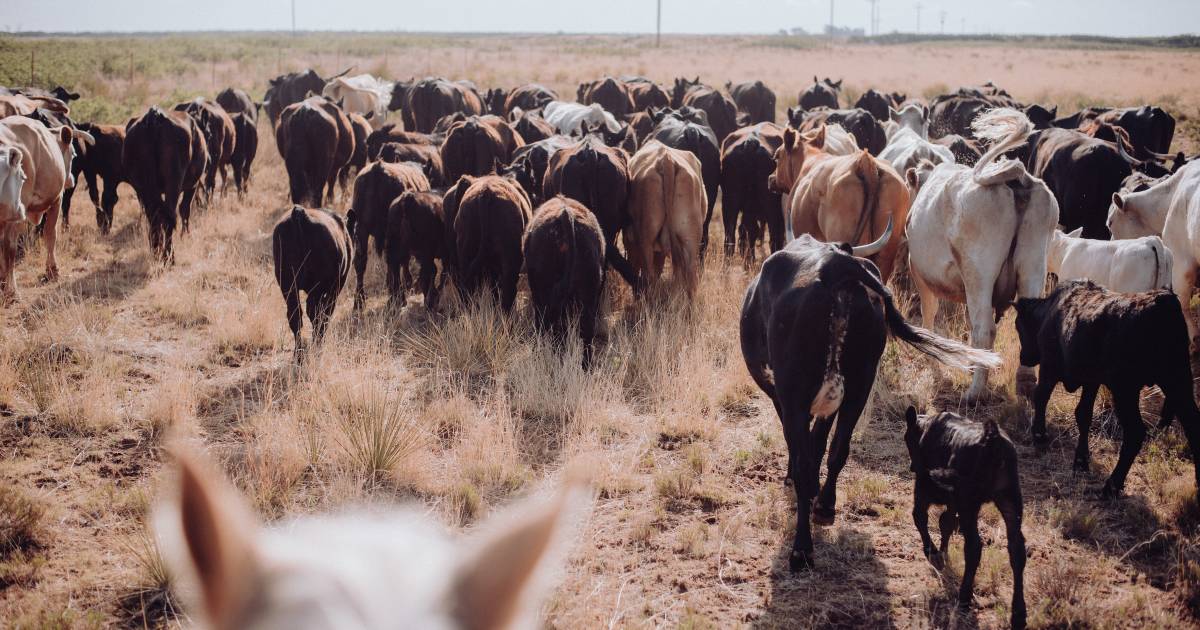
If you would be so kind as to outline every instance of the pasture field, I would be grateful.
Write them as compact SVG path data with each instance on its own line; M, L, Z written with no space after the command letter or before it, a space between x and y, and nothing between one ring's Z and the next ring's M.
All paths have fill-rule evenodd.
M888 344L871 405L859 425L840 485L837 524L815 528L817 569L794 577L786 569L794 515L792 492L782 484L786 450L773 408L748 377L738 347L737 317L751 270L720 257L721 222L713 220L710 255L694 303L664 292L635 302L626 288L610 281L604 339L593 372L581 371L577 343L562 357L533 332L526 293L510 318L491 306L450 304L446 315L430 316L413 297L403 310L387 308L382 264L372 258L365 313L355 316L344 293L325 345L302 370L294 368L283 303L271 272L270 229L287 204L287 179L266 123L248 196L222 195L194 215L190 233L176 239L176 265L163 269L150 257L140 208L125 185L111 237L98 236L87 195L78 190L69 227L59 237L60 281L40 283L44 251L34 246L17 269L20 302L4 310L0 346L0 626L24 628L186 626L147 523L166 470L163 445L172 438L209 452L267 522L347 507L416 502L449 528L465 530L520 495L549 492L567 464L589 469L597 497L543 613L551 628L1004 627L1012 584L999 514L987 506L980 523L986 545L971 613L954 612L963 545L955 538L946 570L938 572L924 559L910 513L912 479L902 438L904 407L951 410L999 421L1019 445L1029 556L1026 593L1031 627L1195 627L1200 610L1200 522L1187 450L1177 428L1151 437L1132 470L1123 499L1100 503L1095 492L1117 458L1116 423L1104 401L1096 419L1091 473L1071 473L1075 396L1058 390L1050 404L1051 445L1035 450L1012 382L1019 351L1010 313L1000 326L997 348L1005 360L987 403L969 408L960 401L969 377L943 370L904 347ZM74 109L81 120L117 123L145 109L237 85L260 99L269 76L311 65L327 76L347 66L393 79L428 74L474 79L482 88L540 81L570 98L578 82L608 74L644 74L662 82L696 74L711 84L761 78L790 106L814 74L845 79L852 98L870 86L924 97L993 79L1020 100L1062 107L1159 103L1181 121L1176 150L1200 149L1200 56L1193 51L1056 49L961 43L900 46L835 46L756 37L667 38L659 50L646 37L397 35L0 37L0 85L27 85L32 52L35 84L62 83L84 94ZM944 307L937 329L965 340L964 310ZM1147 422L1156 422L1161 398L1147 392L1142 405ZM899 302L915 317L915 295L898 288Z

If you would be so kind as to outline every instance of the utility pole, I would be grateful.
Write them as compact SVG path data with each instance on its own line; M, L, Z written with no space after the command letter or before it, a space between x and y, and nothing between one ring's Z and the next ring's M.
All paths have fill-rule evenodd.
M656 34L656 39L655 48L659 47L661 42L661 16L662 0L657 0Z
M830 0L830 10L829 31L830 39L832 40L834 36L834 12L835 0Z
M295 8L295 0L291 0L291 19L292 35L295 36L296 34Z
M939 16L940 14L940 26L941 34L944 35L945 33L945 24L947 13L945 10L941 10Z
M871 35L876 37L879 33L878 22L878 0L866 0L871 6L870 23L869 21Z
M923 8L923 4L919 2L915 5L916 13L916 33L920 34L921 30L921 12Z

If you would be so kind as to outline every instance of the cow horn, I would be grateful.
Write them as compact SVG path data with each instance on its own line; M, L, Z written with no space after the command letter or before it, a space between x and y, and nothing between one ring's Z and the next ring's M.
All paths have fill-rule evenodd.
M879 253L890 239L893 231L893 220L890 216L885 230L881 237L874 242L867 245L859 246L853 246L852 251L853 255L857 257L869 257Z

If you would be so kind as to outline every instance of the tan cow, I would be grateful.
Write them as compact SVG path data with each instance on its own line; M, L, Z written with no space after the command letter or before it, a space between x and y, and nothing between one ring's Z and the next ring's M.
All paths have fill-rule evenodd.
M886 233L888 237L875 256L884 283L890 278L903 235L910 198L906 184L890 165L873 157L864 150L852 155L834 156L815 150L789 130L785 135L785 143L777 153L777 170L773 176L776 189L791 183L784 209L793 234L810 234L819 240L827 242L844 242L854 245L873 243Z
M74 186L71 168L73 156L72 139L76 134L90 144L95 141L88 133L61 127L52 131L38 121L22 117L11 117L0 120L0 152L7 151L12 162L14 148L22 155L17 161L26 178L21 188L20 203L25 208L5 208L0 220L0 294L6 301L16 298L14 267L16 255L16 243L23 221L36 225L45 217L42 235L47 254L45 278L52 280L58 276L55 254L56 229L64 188Z
M630 192L629 211L633 223L623 231L623 240L633 266L638 273L641 284L655 284L659 279L666 256L669 251L675 276L682 280L689 296L694 295L700 274L700 244L708 201L701 175L701 165L694 153L671 148L657 141L649 141L630 159Z
M60 100L50 97L35 97L21 94L0 96L0 118L12 116L28 116L39 108L66 115L70 111L68 106Z

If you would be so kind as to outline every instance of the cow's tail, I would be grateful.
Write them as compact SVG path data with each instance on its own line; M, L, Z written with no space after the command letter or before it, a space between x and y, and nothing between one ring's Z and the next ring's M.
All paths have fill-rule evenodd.
M814 417L831 418L841 406L845 394L844 379L841 373L841 358L849 325L849 310L850 294L845 288L838 288L834 293L830 319L830 341L821 385L810 407L810 412Z
M884 304L886 325L891 335L941 363L950 367L965 370L977 368L998 368L1001 364L1001 357L992 351L974 348L960 342L948 339L921 327L910 324L896 307L891 293L876 276L863 269L859 279L865 287L879 296Z
M575 220L569 205L564 202L559 216L556 220L560 231L564 236L567 245L566 258L560 278L555 284L552 293L553 299L552 303L558 306L565 306L570 300L574 290L574 281L577 258L577 247L575 225Z
M879 195L880 181L879 169L874 158L864 148L855 164L855 172L861 183L863 190L863 204L854 236L850 244L854 246L859 244L868 228L874 223L874 218ZM874 240L873 229L868 236L867 243Z
M495 209L491 207L493 198L490 194L485 202L489 207L475 210L476 215L469 228L469 233L474 243L474 250L471 258L464 267L464 278L479 279L487 261L488 245L484 237L492 231L489 220Z
M978 161L973 172L973 178L976 183L982 186L996 185L1019 179L1027 175L1024 165L1014 160L997 161L1002 155L1026 142L1034 130L1034 126L1025 114L1012 108L995 108L980 114L971 125L977 138L991 142L992 146Z

